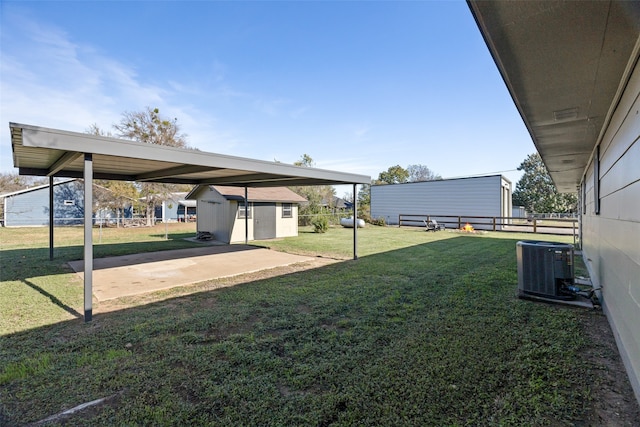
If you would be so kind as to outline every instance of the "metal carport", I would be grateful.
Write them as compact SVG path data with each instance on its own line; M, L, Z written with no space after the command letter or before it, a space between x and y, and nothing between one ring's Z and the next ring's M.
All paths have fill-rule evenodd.
M357 184L370 184L369 176L292 165L224 155L194 150L149 144L126 140L15 123L10 123L11 138L14 166L18 168L21 175L47 176L53 189L53 177L84 178L84 206L93 206L92 183L94 178L98 179L188 184L193 185L229 185L245 187L245 197L247 187L353 184L353 195L357 195ZM93 266L92 209L84 209L84 321L90 321L92 317L92 278ZM50 256L53 257L53 209L50 209ZM353 258L357 260L357 227L353 228ZM50 206L54 195L50 191ZM354 216L358 207L354 205Z

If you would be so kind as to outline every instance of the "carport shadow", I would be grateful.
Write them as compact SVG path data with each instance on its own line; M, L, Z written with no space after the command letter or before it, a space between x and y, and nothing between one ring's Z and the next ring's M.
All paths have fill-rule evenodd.
M249 245L208 245L203 247L169 250L125 255L93 259L93 270L122 267L148 263L190 258L200 256L229 253L261 249L260 247ZM68 263L75 272L84 272L84 260L76 260Z
M143 412L157 402L171 408L163 399L167 396L186 414L196 396L199 408L220 408L221 390L226 393L222 402L248 418L253 407L235 395L250 396L256 404L289 404L303 394L316 395L318 399L340 399L347 390L350 403L358 400L362 390L350 385L363 380L377 402L386 402L387 390L411 390L421 397L434 395L427 405L438 405L438 393L421 393L433 383L440 395L455 392L450 377L470 383L468 399L473 402L454 410L482 408L485 400L475 397L475 384L487 384L489 397L512 389L530 391L530 376L512 360L524 360L533 352L545 368L564 347L547 349L547 341L533 342L539 321L548 330L560 330L547 338L551 344L571 336L561 331L568 317L556 317L557 308L515 300L516 272L515 239L481 239L473 237L459 237L392 250L318 268L254 280L239 280L232 288L192 288L195 292L97 314L89 325L76 318L0 336L0 356L18 366L26 366L27 376L8 380L4 385L10 392L0 408L0 424L27 424L51 414L51 408L68 408L79 403L122 391L124 398L113 404L76 414L67 423L92 423L111 414L143 414L136 421L151 423L154 413ZM572 362L543 384L569 384L560 391L574 398L577 381L585 381L582 368ZM80 383L88 391L80 396L68 391L71 384ZM398 372L411 373L414 383L395 381ZM342 409L329 406L329 416L338 417ZM273 400L271 393L262 398L263 390L273 390L279 400ZM526 322L531 322L532 334L518 332L527 327ZM311 415L324 416L320 404ZM249 250L253 247L232 246L231 250ZM42 409L37 404L45 399L50 404ZM389 365L388 375L381 375L381 368ZM385 409L382 403L365 409ZM228 393L219 384L231 384ZM449 402L462 400L455 393ZM406 399L394 403L401 409ZM522 325L514 333L512 325Z
M48 292L39 286L30 281L26 279L23 279L22 282L50 300L53 304L61 308L73 316L78 319L84 316L76 310L62 302L61 300L54 295Z

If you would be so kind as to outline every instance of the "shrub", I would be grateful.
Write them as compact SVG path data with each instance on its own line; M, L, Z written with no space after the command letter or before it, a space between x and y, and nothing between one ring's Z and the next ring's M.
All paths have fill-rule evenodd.
M364 219L365 222L373 225L380 226L384 226L386 225L386 221L383 217L373 218L369 215L368 214L364 214L358 217L360 219Z
M311 222L313 226L316 233L325 233L328 229L328 221L326 217L327 216L318 215L313 218Z
M371 225L384 226L386 225L386 222L384 218L382 217L378 217L380 218L371 218L370 220Z

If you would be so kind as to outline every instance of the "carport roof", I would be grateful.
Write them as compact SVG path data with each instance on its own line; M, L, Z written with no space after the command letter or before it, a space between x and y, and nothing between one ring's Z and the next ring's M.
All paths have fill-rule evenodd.
M143 143L128 140L60 130L15 123L10 123L11 138L14 166L18 168L21 175L78 178L83 178L84 154L91 154L93 162L93 178L98 179L172 183L196 185L225 185L255 187L314 185L369 184L371 180L369 176L292 165L224 155L188 149L184 149Z

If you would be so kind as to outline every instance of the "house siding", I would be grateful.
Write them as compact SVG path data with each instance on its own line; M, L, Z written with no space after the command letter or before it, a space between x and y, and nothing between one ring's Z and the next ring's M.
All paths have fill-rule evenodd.
M4 224L7 227L49 226L49 186L7 196L4 201ZM74 180L62 183L54 184L54 225L67 225L82 224L84 220L84 196L82 183ZM65 205L65 200L73 201L73 205Z
M489 176L388 185L377 185L371 187L371 217L376 218L384 218L387 224L398 224L399 214L416 215L429 215L441 221L451 221L450 217L439 219L437 215L455 215L499 217L510 216L511 208L511 183L500 175Z
M584 198L582 217L582 235L583 255L588 266L593 280L597 286L602 286L601 299L637 397L640 401L640 166L640 86L640 68L636 65L600 144L598 160L598 149L594 150L591 162L585 171L582 187ZM599 183L600 213L596 215L596 166L599 160Z

